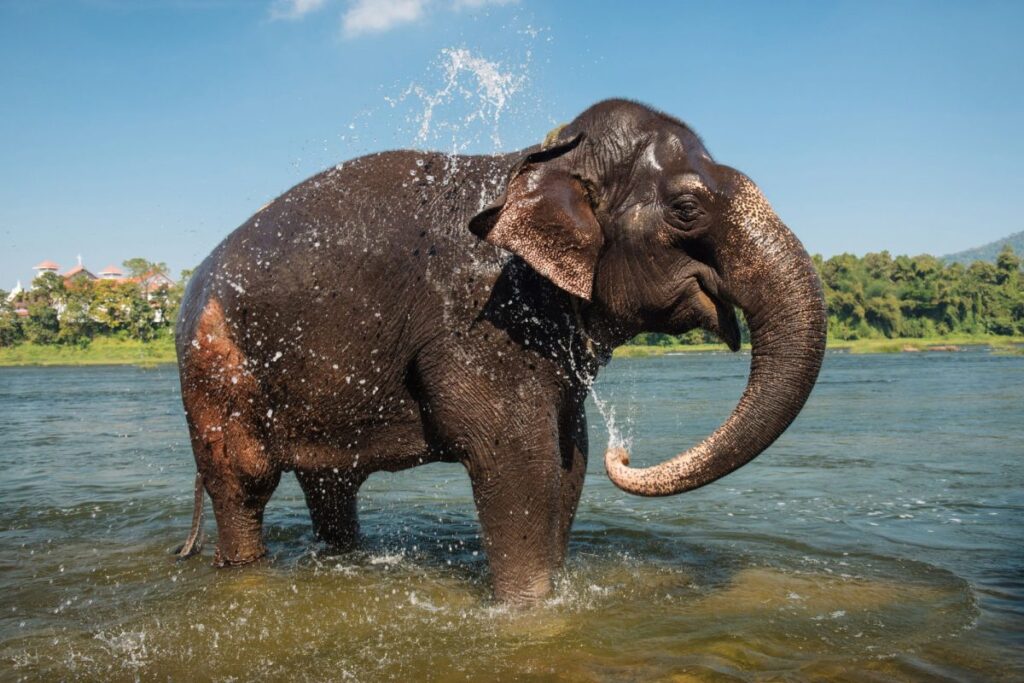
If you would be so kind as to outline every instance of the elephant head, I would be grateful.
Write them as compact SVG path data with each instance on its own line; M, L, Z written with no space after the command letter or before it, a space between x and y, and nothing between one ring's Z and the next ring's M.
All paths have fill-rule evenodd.
M503 195L471 220L470 228L477 236L516 254L553 283L578 299L588 335L614 346L643 331L678 334L700 327L715 333L733 350L739 349L739 331L733 308L741 308L750 331L752 361L748 383L739 403L724 423L701 443L660 464L644 469L630 468L626 449L613 445L604 455L608 475L619 488L638 495L657 496L676 494L708 484L746 464L774 442L798 414L816 381L825 349L826 317L821 285L807 252L774 212L756 185L739 171L714 161L696 134L678 120L637 103L615 99L594 105L558 132L543 147L528 152L513 171Z

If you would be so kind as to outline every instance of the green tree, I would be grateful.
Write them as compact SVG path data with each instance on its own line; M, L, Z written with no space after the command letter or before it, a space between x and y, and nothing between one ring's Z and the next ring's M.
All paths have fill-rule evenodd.
M64 279L58 274L51 272L45 272L36 277L33 281L31 291L27 294L26 299L32 302L44 300L55 306L59 306L65 297L67 292Z
M108 280L102 280L95 283L90 309L92 317L104 331L112 333L127 331L131 328L141 295L137 286L131 283L125 283Z
M23 326L25 337L28 341L38 344L52 344L57 341L60 330L57 310L47 301L41 297L28 305L28 316L23 322Z
M86 346L94 335L98 326L91 313L94 286L91 280L83 279L65 286L65 292L62 305L58 315L60 326L57 341L63 344Z
M22 323L11 302L7 301L8 293L0 290L0 347L6 347L15 345L24 339L24 331L22 327Z
M997 272L996 281L1002 285L1008 284L1015 285L1019 284L1019 279L1022 261L1014 252L1013 248L1008 244L1003 247L997 256L996 264Z
M144 258L136 257L125 260L122 264L126 270L129 278L142 278L144 275L157 273L166 275L170 270L164 262L151 262Z
M169 330L173 328L177 321L180 311L181 304L185 290L194 270L186 269L181 271L179 279L175 285L167 289L163 297L164 323Z

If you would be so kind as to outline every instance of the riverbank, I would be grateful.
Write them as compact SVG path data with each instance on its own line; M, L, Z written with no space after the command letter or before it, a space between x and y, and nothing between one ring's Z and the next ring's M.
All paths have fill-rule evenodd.
M150 365L176 362L173 340L167 336L150 342L101 337L94 339L86 348L25 343L9 348L0 348L0 367L21 366ZM857 354L941 351L955 351L964 346L985 345L1000 353L1024 353L1024 337L967 336L962 335L948 337L856 340L852 341L838 340L829 342L829 350L842 350ZM614 357L642 357L681 353L710 352L728 352L724 344L701 344L695 345L650 346L626 345L615 350Z
M828 349L833 351L838 350L856 354L882 354L908 352L948 351L957 351L966 346L987 346L997 353L1024 353L1024 336L955 335L946 337L847 340L829 340ZM681 353L727 351L725 344L699 344L694 345L645 346L635 345L627 345L617 348L614 353L614 357L642 357Z
M107 337L97 337L86 347L54 345L40 345L29 343L23 343L13 347L0 348L0 366L74 366L97 365L133 365L148 366L176 362L173 338L164 337L148 342Z
M1024 344L1024 336L955 335L946 337L879 339L856 340L852 341L839 340L829 343L829 350L847 350L852 353L888 353L942 351L957 351L966 346L987 346L996 352L1005 353L1019 352Z

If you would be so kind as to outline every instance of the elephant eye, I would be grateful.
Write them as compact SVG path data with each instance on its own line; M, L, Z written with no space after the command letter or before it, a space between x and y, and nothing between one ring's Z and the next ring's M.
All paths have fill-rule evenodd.
M704 213L699 203L695 199L689 198L678 200L672 207L673 213L678 219L684 223L692 223L700 218Z

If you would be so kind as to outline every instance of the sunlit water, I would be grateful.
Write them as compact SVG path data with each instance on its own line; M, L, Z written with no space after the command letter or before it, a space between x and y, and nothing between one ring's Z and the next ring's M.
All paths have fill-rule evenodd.
M300 490L288 475L270 503L266 523L271 560L239 571L212 569L210 542L201 558L178 564L168 555L188 532L193 468L174 368L0 369L0 675L3 679L484 680L499 678L591 680L850 680L1019 679L1024 676L1023 485L1024 359L977 352L888 356L830 355L809 405L782 439L756 462L705 489L668 499L639 499L617 491L603 475L600 455L607 436L598 411L591 409L592 463L572 538L568 565L551 600L526 612L509 611L492 602L467 477L458 466L435 465L369 479L360 501L365 539L361 552L332 557L314 542ZM597 382L638 462L653 462L697 440L726 416L743 388L749 355L704 354L614 361Z

